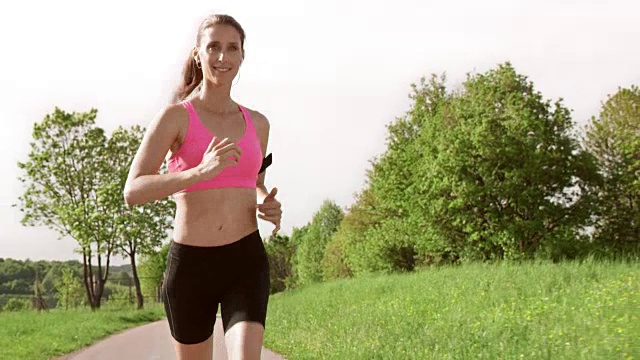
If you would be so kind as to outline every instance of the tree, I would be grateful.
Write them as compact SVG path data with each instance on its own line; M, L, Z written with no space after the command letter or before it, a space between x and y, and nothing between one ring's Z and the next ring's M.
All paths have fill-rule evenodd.
M589 218L593 208L592 189L598 181L595 164L589 154L580 150L577 141L571 134L573 126L569 111L558 99L553 105L534 89L533 83L507 63L483 74L469 75L460 93L456 94L427 121L418 142L422 160L416 168L412 201L424 211L432 241L446 245L446 249L468 258L532 257L545 243L576 241L575 231L589 224Z
M425 148L433 147L434 143L418 141L430 129L431 123L439 121L439 115L450 102L452 95L447 93L445 85L446 76L432 74L428 80L424 77L420 79L420 84L411 84L412 92L409 97L414 103L408 112L387 126L387 150L383 155L371 162L372 168L367 173L369 190L366 211L374 221L366 229L366 241L360 249L360 271L410 271L420 264L419 259L427 254L436 253L440 255L450 252L442 242L435 240L425 216L426 211L417 194L424 181L417 173L419 165L423 162Z
M291 276L285 279L285 288L290 289L294 288L299 285L299 278L298 274L299 270L299 266L298 261L299 257L297 256L298 250L302 244L306 242L306 237L309 231L310 223L308 223L301 227L293 227L289 241L292 253L291 262Z
M336 232L327 248L331 255L326 255L325 265L332 268L325 271L328 279L362 274L380 269L379 262L371 248L371 242L368 238L368 231L377 227L383 219L378 208L377 202L370 187L366 187L355 195L355 201L348 209ZM328 264L331 256L335 256L333 264ZM339 250L334 249L339 246Z
M342 209L330 200L325 200L320 208L314 215L311 223L302 241L298 246L296 254L297 260L296 262L298 279L301 285L322 281L323 277L322 270L322 262L327 244L333 234L337 229L344 216Z
M557 244L576 243L578 230L588 225L593 206L593 189L598 181L595 163L589 154L579 149L576 139L571 136L572 124L569 110L558 100L553 105L534 89L534 85L507 63L482 74L470 75L457 91L447 91L444 83L445 77L432 75L428 82L422 77L420 85L412 85L412 108L406 115L388 126L387 151L372 162L372 168L368 173L368 205L355 207L362 213L368 212L372 219L371 223L360 227L359 236L345 240L345 259L355 272L413 270L416 266L461 259L497 259L507 257L532 257L542 248ZM353 233L357 226L344 226Z
M25 193L19 198L24 216L20 223L26 226L35 226L44 225L56 231L62 236L69 236L77 241L83 258L83 279L88 301L92 309L99 308L104 285L108 277L110 257L114 250L117 228L105 208L98 200L98 189L101 185L100 181L109 175L103 172L108 167L105 163L109 158L105 151L106 138L103 130L95 125L97 110L93 109L84 113L68 113L56 108L52 114L48 114L42 122L34 124L32 135L35 141L30 143L31 149L26 162L19 162L18 166L27 174L19 180L27 185ZM95 257L97 261L97 273L94 273L92 262Z
M80 274L76 273L71 267L67 265L60 266L60 276L54 278L54 287L56 291L56 295L58 302L58 307L63 307L67 309L70 307L74 308L86 304L83 301L83 291L82 284L80 280Z
M288 281L291 277L293 273L292 264L292 259L295 250L289 236L276 234L275 236L270 236L265 245L266 252L269 259L270 269L271 288L270 293L272 294L283 291L287 289Z
M636 85L629 88L621 88L613 95L609 95L604 103L598 117L592 117L591 122L587 127L587 137L584 145L595 157L604 180L598 191L599 202L594 237L596 243L616 253L629 252L638 252L640 248L640 90Z
M139 146L144 134L144 129L139 126L134 126L129 130L119 127L113 132L107 144L107 152L110 156L110 177L103 181L104 186L100 188L99 198L105 209L108 209L105 215L116 217L118 226L118 237L116 243L116 251L129 257L131 265L133 280L136 289L137 309L143 308L144 298L137 269L136 256L140 254L150 254L162 245L162 241L167 238L167 233L172 227L173 215L175 211L175 204L172 199L167 198L139 205L127 206L122 195L131 163ZM167 173L166 164L164 164L159 173Z
M160 301L160 292L164 279L164 275L166 270L168 251L169 253L170 243L166 243L158 251L143 254L141 261L138 267L138 272L140 275L140 284L143 292L148 294L155 293L156 299Z

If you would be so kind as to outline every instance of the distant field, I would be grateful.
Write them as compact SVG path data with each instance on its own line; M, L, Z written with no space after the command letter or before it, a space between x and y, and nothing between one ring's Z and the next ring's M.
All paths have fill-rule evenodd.
M94 312L88 309L66 310L53 309L48 312L38 313L34 311L10 312L0 312L0 359L26 359L30 360L49 359L82 348L118 331L144 324L163 318L164 314L162 307L157 305L145 305L145 310L137 311L132 308L124 309L105 308Z
M360 278L321 284L271 297L265 337L265 346L292 359L599 359L640 359L640 263L633 263L588 261L584 263L570 262L558 264L542 263L513 264L505 263L494 265L478 264L432 269L413 274Z

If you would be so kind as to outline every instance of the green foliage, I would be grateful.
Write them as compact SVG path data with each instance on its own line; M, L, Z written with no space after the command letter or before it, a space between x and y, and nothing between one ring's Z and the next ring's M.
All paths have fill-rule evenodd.
M553 257L573 257L583 245L579 231L590 224L590 215L593 211L594 189L599 180L595 163L589 153L580 150L577 140L571 135L572 123L569 110L559 100L552 104L534 89L533 83L507 63L482 74L469 75L458 91L446 91L444 76L433 75L428 82L424 77L419 85L412 85L412 110L388 126L387 151L372 162L372 168L368 173L368 201L361 197L354 206L356 220L341 227L340 236L345 236L344 259L356 273L406 271L430 264L462 260L533 257L541 247L547 248L552 244L573 245L565 246L567 253L554 253ZM353 218L348 213L344 220Z
M452 98L434 121L427 122L429 128L419 140L423 160L416 172L418 182L415 200L428 215L426 219L436 241L446 244L448 249L466 258L503 258L532 257L541 244L554 237L566 235L562 240L572 241L576 235L560 231L565 228L577 229L588 224L593 202L589 191L597 181L596 169L589 154L579 151L578 143L571 135L572 124L569 111L558 100L551 106L524 76L519 75L508 63L484 74L469 76L463 85L463 91Z
M115 218L108 213L99 198L99 188L112 173L109 164L110 154L105 152L107 139L102 128L94 126L98 110L93 109L84 113L67 113L55 107L54 112L46 116L42 122L34 124L32 135L31 149L26 162L18 162L18 166L26 173L18 179L27 186L25 193L19 197L21 211L25 214L20 223L26 226L46 226L56 231L62 236L70 236L77 241L85 263L90 271L84 275L88 278L97 278L96 285L86 289L93 307L99 307L104 282L108 275L108 271L102 267L102 257L107 258L104 263L108 266L110 255L114 251L115 227L113 222ZM98 264L97 274L93 274L91 262L96 256Z
M342 244L342 250L340 254L342 258L338 262L344 262L344 266L348 269L349 273L356 275L378 270L380 269L378 258L376 251L376 247L372 245L368 230L379 227L384 217L379 210L378 200L374 195L370 187L368 187L356 194L356 198L354 204L349 208L334 237L335 241ZM339 269L335 272L340 273Z
M42 225L52 227L62 235L71 235L84 242L88 242L92 232L86 225L82 226L83 220L94 207L90 200L95 197L96 177L100 169L99 162L95 161L102 144L106 141L104 130L94 127L97 110L93 109L85 113L67 113L55 107L54 112L46 116L42 122L34 124L32 135L35 141L30 143L31 149L28 162L18 162L18 166L25 171L25 176L18 178L28 186L26 192L19 198L21 202L20 210L25 214L20 223L31 226Z
M56 307L69 308L89 305L87 298L86 291L82 282L82 264L75 260L61 261L45 261L17 260L8 258L0 260L0 308L3 308L9 299L14 298L30 299L34 296L35 274L34 269L38 269L40 281L40 294L49 309ZM110 271L116 278L128 275L121 270L122 266L111 266ZM103 298L107 297L111 291L108 285L104 287ZM43 278L42 274L46 274Z
M107 303L110 309L117 308L126 307L130 306L133 302L133 297L130 288L125 286L111 286L111 292L108 297Z
M306 241L305 239L309 229L311 223L308 223L301 227L293 227L291 235L289 239L289 243L292 249L293 253L291 260L291 276L284 280L286 289L295 288L299 284L298 267L299 267L298 262L299 257L296 255L302 243Z
M306 233L299 238L300 242L296 248L295 270L299 286L315 282L322 281L323 277L322 268L322 262L328 242L337 229L344 216L342 209L330 200L325 200L319 210L315 213Z
M167 232L172 229L173 214L175 210L175 203L172 199L167 198L139 205L128 206L124 203L123 196L124 188L132 161L144 136L144 128L136 125L128 129L118 127L112 134L107 144L107 150L109 154L114 173L110 177L111 181L105 183L101 193L103 201L107 204L108 214L118 214L118 221L119 235L117 245L117 251L130 257L139 254L153 253L158 248L162 246L162 241L167 238ZM162 163L159 173L167 173L166 163Z
M46 294L55 292L55 279L62 276L61 272L62 266L58 264L53 264L48 270L43 278L41 278L41 291Z
M115 176L110 179L102 189L101 196L110 215L116 214L118 233L115 252L129 257L132 265L133 283L136 289L136 295L139 309L143 307L144 299L143 292L139 278L136 259L138 255L154 253L156 249L162 245L162 241L167 238L167 232L173 228L172 223L176 203L169 197L139 205L128 206L124 203L123 194L131 163L139 147L144 135L144 129L136 125L129 129L118 127L113 133L107 144L107 150L111 155L111 162ZM162 163L159 173L167 173L166 163Z
M412 270L419 264L419 244L428 242L423 238L430 236L425 229L424 210L417 201L416 191L422 180L416 178L417 167L422 161L422 150L418 146L418 140L424 131L427 123L448 103L450 96L446 92L444 84L445 78L433 75L428 81L422 77L420 85L412 84L413 92L410 96L414 103L411 110L387 126L387 151L379 157L371 161L372 167L367 173L367 187L358 196L355 203L349 211L337 235L344 238L343 256L346 264L356 274L381 271ZM433 252L443 253L442 247L430 242Z
M277 234L275 236L271 236L265 244L266 252L269 260L270 268L270 278L271 286L270 293L272 294L283 291L291 285L290 282L293 272L292 265L292 259L295 250L290 237Z
M344 252L344 244L345 240L344 235L337 230L330 239L327 245L323 259L321 264L323 277L323 281L329 281L342 278L347 278L353 276L353 273L345 261Z
M152 253L148 253L142 256L140 263L138 267L138 271L142 293L148 296L152 294L159 295L158 291L161 287L166 269L168 252L169 252L170 243L166 243L161 247L159 251Z
M629 88L620 88L614 95L610 95L603 104L598 118L593 117L587 132L586 147L596 158L604 180L598 190L598 211L595 215L598 219L595 227L594 240L599 246L601 252L624 253L638 253L640 249L640 90L636 85Z
M9 312L14 311L21 311L28 310L32 308L32 301L28 298L14 297L9 299L1 310Z
M85 113L67 113L57 108L52 114L47 115L43 121L34 125L31 149L26 162L19 162L18 166L26 172L20 179L28 187L20 199L20 210L25 214L21 222L26 226L44 225L76 240L88 271L82 275L87 279L97 279L85 282L91 285L85 289L93 307L99 307L108 277L108 267L111 256L118 253L130 257L137 293L140 294L135 263L135 255L154 251L166 237L171 225L175 204L170 198L137 206L127 207L124 201L123 192L131 162L143 137L144 129L136 125L129 129L118 127L108 139L103 129L94 125L97 111L93 109ZM97 270L91 265L95 258L98 265ZM142 305L142 297L138 296L140 308Z
M123 271L115 273L112 273L110 281L121 286L129 286L133 284L131 276L127 272Z
M62 266L60 269L60 276L53 279L53 284L55 289L58 302L57 306L65 309L74 308L87 305L87 300L85 291L81 281L81 275L79 272L68 266Z

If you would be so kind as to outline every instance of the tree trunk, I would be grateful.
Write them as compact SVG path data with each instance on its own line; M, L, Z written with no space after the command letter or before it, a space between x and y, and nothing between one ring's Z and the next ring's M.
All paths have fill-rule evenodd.
M135 258L135 252L130 253L130 258L132 269L132 273L135 286L136 290L137 305L137 309L142 309L144 304L144 299L142 294L141 287L137 271L136 263Z
M94 298L93 293L93 281L90 270L90 261L88 261L86 253L83 250L83 281L85 288L88 302L92 310L95 310Z

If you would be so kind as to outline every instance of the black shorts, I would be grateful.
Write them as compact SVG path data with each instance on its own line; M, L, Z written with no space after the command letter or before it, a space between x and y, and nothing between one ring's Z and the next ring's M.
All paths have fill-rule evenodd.
M270 289L269 264L265 248L258 230L235 242L220 246L206 247L187 245L171 241L167 261L167 268L162 288L162 297L172 336L177 341L184 344L195 344L204 341L212 335L219 303L221 307L221 316L225 333L236 323L242 321L251 321L258 322L265 326L266 314Z

